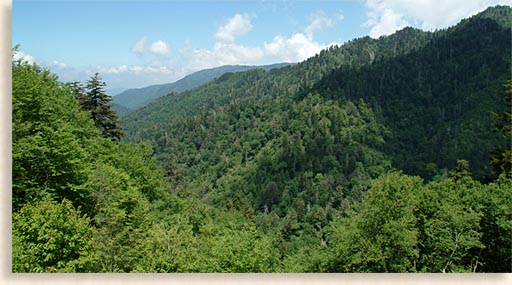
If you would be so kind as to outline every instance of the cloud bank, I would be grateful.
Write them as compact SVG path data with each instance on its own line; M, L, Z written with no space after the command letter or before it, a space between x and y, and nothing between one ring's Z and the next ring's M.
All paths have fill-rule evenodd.
M261 64L277 62L300 62L312 56L331 45L336 43L322 44L317 42L314 38L314 33L321 30L325 27L332 27L335 21L322 14L317 14L310 17L310 24L300 33L296 33L289 36L277 35L269 42L264 41L262 45L253 47L241 45L235 42L237 38L250 32L252 28L251 16L247 15L236 14L229 20L227 24L219 27L213 36L217 40L211 49L198 49L193 47L187 42L180 50L181 55L191 70L197 70L221 65L234 64ZM338 15L337 20L343 19Z
M251 32L253 28L252 21L255 15L237 13L228 19L212 33L212 37L215 41L210 48L197 48L187 41L171 55L170 45L163 40L157 40L148 45L146 36L140 37L131 47L132 52L144 58L157 58L148 65L140 65L97 66L97 70L109 84L115 87L142 87L141 85L135 86L127 86L127 83L142 82L146 85L172 82L192 72L203 69L232 64L241 64L254 65L281 62L301 62L333 44L340 44L335 42L325 44L317 42L314 38L314 34L326 28L332 27L337 21L343 20L343 16L339 13L332 19L321 13L314 14L309 18L310 24L301 32L290 35L276 35L269 41L265 41L259 46L248 46L237 43L238 38Z
M365 5L367 10L368 21L362 25L371 29L369 35L375 39L383 35L389 35L397 30L409 25L416 25L426 30L431 30L444 28L456 24L459 20L473 15L481 11L490 6L501 4L510 5L510 0L417 0L413 1L409 0L367 0Z

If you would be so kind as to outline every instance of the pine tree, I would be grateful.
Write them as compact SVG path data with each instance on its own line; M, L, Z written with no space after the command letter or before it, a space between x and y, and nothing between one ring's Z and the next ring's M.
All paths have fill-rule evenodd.
M80 103L83 109L89 112L96 125L102 132L102 136L114 140L118 140L125 134L121 129L117 115L115 111L110 109L110 105L109 103L112 99L112 97L106 94L103 88L106 84L99 75L97 72L87 83L86 88L88 91L80 97Z

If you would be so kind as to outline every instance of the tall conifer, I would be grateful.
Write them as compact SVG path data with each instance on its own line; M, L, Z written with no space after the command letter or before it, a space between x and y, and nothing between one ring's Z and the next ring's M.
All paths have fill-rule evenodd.
M102 136L114 140L119 140L124 134L119 124L119 120L115 111L110 109L110 105L109 103L112 99L112 97L106 94L103 88L106 84L99 75L98 73L97 73L88 80L86 86L87 92L80 97L80 103L83 109L89 112L96 125L102 132Z

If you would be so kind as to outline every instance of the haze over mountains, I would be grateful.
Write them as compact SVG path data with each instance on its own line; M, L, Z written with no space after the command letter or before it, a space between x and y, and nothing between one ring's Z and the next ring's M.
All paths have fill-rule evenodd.
M126 90L114 96L113 100L114 108L122 116L126 115L129 112L146 105L160 97L164 96L171 93L179 93L191 89L222 75L228 72L239 72L257 68L259 69L268 70L285 66L290 65L290 63L279 63L275 64L259 66L229 65L198 71L187 76L175 82L171 83L147 86L143 88L131 89Z

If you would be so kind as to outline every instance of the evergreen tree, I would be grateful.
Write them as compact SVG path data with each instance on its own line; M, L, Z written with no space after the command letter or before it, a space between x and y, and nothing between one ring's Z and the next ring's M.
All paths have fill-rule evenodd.
M67 86L70 90L72 94L74 94L76 99L79 99L85 95L85 90L83 84L78 81L75 81L68 83Z
M497 114L495 118L495 127L502 133L503 137L507 139L507 148L503 150L504 149L497 149L493 151L491 159L491 163L494 173L498 175L501 173L504 173L510 177L512 174L512 129L512 80L507 80L504 86L505 88L505 101L506 111L500 114Z
M97 72L87 83L86 88L88 91L80 97L80 103L83 109L89 112L95 124L102 132L102 136L114 140L118 140L125 134L121 129L119 120L115 111L110 109L110 105L109 103L112 99L112 97L106 94L103 88L106 84L99 75Z

